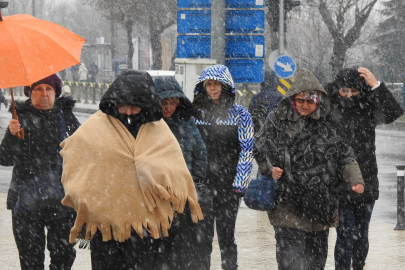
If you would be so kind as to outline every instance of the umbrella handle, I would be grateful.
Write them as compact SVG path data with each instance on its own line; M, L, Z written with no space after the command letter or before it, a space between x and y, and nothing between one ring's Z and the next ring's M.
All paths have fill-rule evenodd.
M14 99L13 93L13 89L11 86L10 91L12 101L12 105L13 109L12 113L13 119L18 120L18 117L16 113ZM24 139L25 133L23 128L22 128L19 130L21 131L16 134L17 138L21 140Z

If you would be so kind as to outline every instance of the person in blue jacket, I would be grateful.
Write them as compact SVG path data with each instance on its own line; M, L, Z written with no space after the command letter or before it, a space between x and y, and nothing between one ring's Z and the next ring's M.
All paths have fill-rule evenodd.
M187 166L195 184L198 196L200 199L199 189L198 187L206 176L207 162L207 150L195 123L192 117L192 106L191 102L185 95L175 78L167 76L168 77L155 77L154 82L158 93L162 101L162 107L164 120L178 141L180 146ZM168 254L168 265L171 270L180 269L207 269L208 265L206 250L206 244L203 230L199 224L193 223L189 217L189 209L187 204L184 214L175 213L171 228L169 231L169 238L165 242L166 252L161 254ZM199 199L200 205L204 215L206 215L205 206Z
M202 222L205 229L208 257L209 262L211 257L214 232L214 221L216 226L219 245L221 252L222 269L237 269L237 247L234 236L236 219L241 197L247 188L249 176L252 168L253 154L253 126L251 116L245 108L235 102L235 86L228 68L223 65L213 65L203 71L196 83L193 102L194 118L201 135L207 147L208 157L207 177L202 180L211 190L214 197L213 210L209 215L205 216Z
M275 71L270 70L264 72L264 81L260 84L261 88L260 92L252 96L251 100L249 104L248 110L252 117L255 132L257 133L264 124L267 117L270 112L276 109L283 97L283 96L277 89L279 83L279 79Z

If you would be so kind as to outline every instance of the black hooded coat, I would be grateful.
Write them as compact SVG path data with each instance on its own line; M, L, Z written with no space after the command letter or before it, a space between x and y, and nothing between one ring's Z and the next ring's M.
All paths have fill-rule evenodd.
M335 225L336 219L335 211L337 207L338 198L342 191L358 183L363 183L360 176L351 183L344 183L341 175L347 172L348 165L355 161L352 149L344 142L339 125L329 114L329 98L323 88L309 70L301 69L291 87L281 101L277 109L269 114L262 133L255 134L254 149L254 154L261 172L267 176L272 177L271 169L265 164L267 163L285 170L276 184L275 198L276 206L269 214L271 223L275 226L290 227L308 231L321 231ZM303 91L317 91L321 94L320 103L313 113L305 117L300 116L293 108L292 103L294 96ZM360 172L357 166L358 177Z
M274 71L265 71L264 81L261 84L261 88L260 92L252 96L249 106L248 110L251 115L253 122L255 132L259 132L260 128L265 125L264 124L267 117L270 112L277 108L278 105L282 99L283 95L277 91L277 88L279 83L279 79L277 75Z
M193 111L191 101L186 97L177 81L172 77L158 77L153 80L162 101L166 99L178 99L180 103L170 118L163 118L166 122L178 141L188 168L193 178L198 193L197 185L206 177L207 161L207 150L195 123L191 116ZM170 270L180 269L207 269L209 264L207 263L206 245L203 228L191 221L189 213L190 211L188 204L183 214L176 213L171 227L169 231L169 236L166 240L166 244L169 254L168 258Z
M68 136L72 135L80 125L72 111L75 101L70 98L62 97L56 99L52 110L38 110L34 108L30 98L24 102L16 102L15 106L17 113L18 119L25 132L25 138L21 140L11 134L8 128L0 147L0 164L3 166L14 166L13 171L13 176L8 193L7 204L7 209L13 209L19 198L18 184L28 180L52 170L56 167L59 156L59 146L62 137L61 122L61 116L64 119ZM8 110L12 113L12 107Z
M157 90L162 100L169 99L179 99L179 104L173 114L170 118L164 119L180 144L187 166L195 182L199 182L202 180L197 180L196 178L204 179L206 177L207 159L207 152L204 141L202 139L199 131L192 117L193 110L191 101L186 97L177 81L172 77L158 77L154 79Z
M365 182L365 190L363 194L358 194L350 190L346 192L342 199L351 200L358 203L364 202L369 203L379 198L379 181L377 176L378 170L376 158L375 131L377 125L391 123L404 113L403 109L383 83L373 91L355 69L343 69L338 74L334 82L327 85L325 89L329 94L331 102L331 113L343 127L346 140L352 147L357 161L360 167L363 178ZM360 94L349 99L340 96L339 88L347 87L359 90Z

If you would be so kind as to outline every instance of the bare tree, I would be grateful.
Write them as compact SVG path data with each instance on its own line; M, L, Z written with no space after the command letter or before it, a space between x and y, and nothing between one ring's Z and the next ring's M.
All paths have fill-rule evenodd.
M299 67L304 67L309 69L314 72L316 77L322 82L324 82L330 78L330 71L329 64L332 54L332 49L333 43L331 35L326 27L322 22L322 19L318 12L312 8L305 8L299 12L291 13L288 20L289 29L287 33L288 48L287 49L296 60Z
M333 40L333 47L332 56L330 62L333 74L336 74L339 70L343 68L347 51L353 46L360 35L363 27L368 19L371 12L378 0L308 0L308 3L317 8L322 18L330 33Z
M145 10L146 20L148 21L151 40L153 65L155 69L161 69L162 65L162 51L161 34L168 28L173 25L177 23L177 0L167 0L163 1L157 0L145 1L146 3ZM153 7L151 9L151 3Z
M146 27L149 29L152 48L152 55L155 68L160 69L162 65L161 54L162 56L162 48L160 40L160 34L167 28L177 22L176 19L177 4L176 0L167 0L163 1L157 0L139 0L135 1L131 0L117 0L113 1L107 0L86 0L84 1L90 4L94 4L97 8L103 12L104 16L110 20L114 20L123 26L127 32L128 48L128 67L132 69L132 58L134 53L134 49L132 40L133 28L135 24Z

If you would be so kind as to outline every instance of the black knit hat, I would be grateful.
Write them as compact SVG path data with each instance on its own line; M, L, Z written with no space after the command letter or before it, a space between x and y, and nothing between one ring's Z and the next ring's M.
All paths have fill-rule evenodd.
M41 84L47 84L51 86L52 86L55 91L55 97L59 97L61 95L62 87L62 83L58 76L55 74L53 74L32 84L31 86L25 86L24 89L24 94L28 97L32 96L31 95L32 90L38 85Z
M350 68L347 68L343 69L336 75L335 82L338 88L350 88L358 90L362 93L370 88L369 86L363 77L360 77L361 72L360 74L356 69Z

